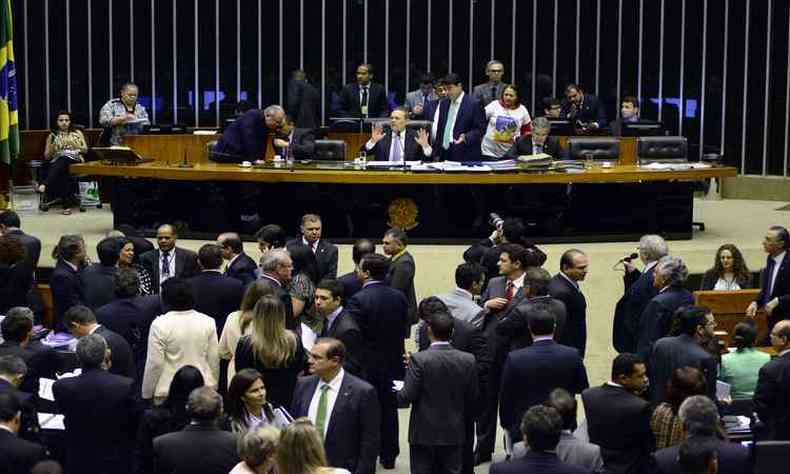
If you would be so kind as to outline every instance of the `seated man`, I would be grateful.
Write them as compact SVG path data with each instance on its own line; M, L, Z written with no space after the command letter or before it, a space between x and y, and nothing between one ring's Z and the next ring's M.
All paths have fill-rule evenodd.
M561 114L561 118L572 121L577 125L577 131L583 132L582 133L606 127L607 122L603 105L599 99L593 94L586 94L580 86L576 84L569 84L565 89L566 101L562 104Z
M269 134L280 128L284 119L285 113L282 107L278 105L271 105L262 111L257 109L247 111L229 126L224 131L209 158L213 161L221 163L240 163L245 160L253 161L258 160L264 160Z
M408 123L408 111L404 108L398 107L390 114L391 120L391 129L389 133L385 133L384 128L380 125L374 125L370 140L362 147L367 154L375 156L375 161L387 161L395 163L427 159L431 156L431 148L429 144L429 136L427 131L423 129L416 131L406 128Z
M557 120L561 119L561 111L562 103L560 99L552 97L546 97L542 100L544 116L550 120Z
M550 122L544 117L539 117L532 121L532 135L521 135L510 149L505 153L505 159L515 159L523 155L531 155L544 153L549 155L555 159L561 159L563 154L557 139L549 136L551 128Z
M279 155L284 159L289 156L298 159L309 159L313 154L315 138L312 130L304 128L296 128L295 122L291 116L286 114L281 126L277 131L273 141L274 151L275 155Z
M638 122L640 119L640 112L638 98L631 96L624 96L621 102L621 116L611 124L612 134L614 136L621 136L623 123L629 123Z

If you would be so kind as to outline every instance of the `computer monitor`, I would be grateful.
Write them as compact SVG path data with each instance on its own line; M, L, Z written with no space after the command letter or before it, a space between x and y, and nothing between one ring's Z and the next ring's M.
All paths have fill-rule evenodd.
M636 122L622 122L621 127L621 136L634 137L659 136L664 135L664 128L662 122L641 120Z
M549 120L550 124L550 135L555 136L572 136L576 134L574 125L571 121L565 120Z

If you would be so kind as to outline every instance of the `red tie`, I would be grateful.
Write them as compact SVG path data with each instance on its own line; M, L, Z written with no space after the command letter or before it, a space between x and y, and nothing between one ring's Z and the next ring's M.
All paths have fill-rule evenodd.
M508 280L506 288L505 297L509 302L512 300L514 293L514 285L512 281Z

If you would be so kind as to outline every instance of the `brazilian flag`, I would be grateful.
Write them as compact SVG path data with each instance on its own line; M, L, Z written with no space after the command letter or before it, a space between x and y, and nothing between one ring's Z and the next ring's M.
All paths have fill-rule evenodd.
M4 163L10 166L14 157L19 153L18 109L15 61L13 50L13 20L11 4L11 0L0 0L0 163Z

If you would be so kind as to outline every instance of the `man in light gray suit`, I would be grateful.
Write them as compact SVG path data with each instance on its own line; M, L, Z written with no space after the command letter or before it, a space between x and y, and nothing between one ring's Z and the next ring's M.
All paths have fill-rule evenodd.
M410 112L409 117L413 119L424 120L432 120L434 117L425 117L424 112L425 103L432 101L437 101L439 97L434 90L434 83L433 76L429 74L425 74L420 79L420 88L416 90L407 93L404 107Z
M474 297L480 294L484 281L484 270L481 265L474 263L462 263L456 268L455 277L456 287L452 292L441 294L436 296L443 301L454 318L468 322L472 324L476 327L481 327L485 313L483 309L474 301Z
M490 80L486 83L475 86L473 90L473 97L479 102L480 106L484 108L490 103L500 98L506 84L501 81L504 75L504 65L499 60L492 60L487 63L486 70L486 74Z

